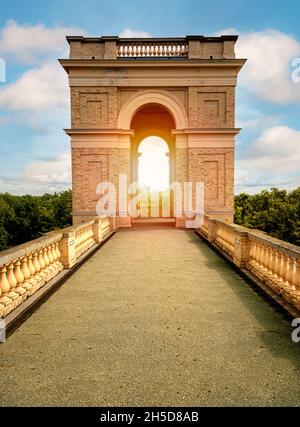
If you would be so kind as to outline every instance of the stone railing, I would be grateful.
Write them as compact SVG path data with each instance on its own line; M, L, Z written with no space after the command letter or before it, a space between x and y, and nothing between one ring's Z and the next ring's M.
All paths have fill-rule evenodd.
M160 39L121 39L117 44L117 58L147 58L159 57L163 58L170 57L181 57L185 58L188 57L188 43L186 38L180 38L176 39L166 39L168 40Z
M115 226L110 218L98 218L97 219L83 223L79 225L51 232L42 237L4 251L0 252L0 318L4 318L17 307L21 305L26 299L34 294L47 283L58 276L61 272L74 266L80 258L85 256L90 248L98 245L112 232Z
M239 267L249 272L263 283L274 292L279 295L298 310L300 310L300 247L277 239L257 230L253 230L234 224L230 224L225 221L209 217L205 217L204 222L198 231L203 236L214 245L219 248Z
M91 247L95 244L96 240L94 236L94 232L93 227L94 221L89 221L77 226L75 229L75 253L77 259Z

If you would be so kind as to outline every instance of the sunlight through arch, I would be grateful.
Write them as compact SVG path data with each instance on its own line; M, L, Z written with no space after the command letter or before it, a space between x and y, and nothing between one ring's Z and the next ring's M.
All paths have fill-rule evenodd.
M169 148L167 143L162 138L155 136L151 136L144 139L139 146L138 177L139 187L145 187L152 191L163 191L169 187Z

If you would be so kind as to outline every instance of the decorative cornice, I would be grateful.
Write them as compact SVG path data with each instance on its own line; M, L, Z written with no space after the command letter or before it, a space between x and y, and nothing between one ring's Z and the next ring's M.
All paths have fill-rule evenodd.
M192 40L208 42L232 41L236 42L238 38L238 35L225 35L215 36L193 35L188 35L185 37L160 37L136 38L121 38L117 36L107 36L95 37L73 36L66 36L68 43L75 41L79 41L83 43L112 41L123 42L180 42Z
M134 136L134 130L130 129L120 129L114 128L106 129L100 128L102 129L83 129L76 128L72 129L64 129L64 131L67 135L71 136L76 135L130 135Z
M187 128L185 129L173 129L172 132L173 135L188 134L229 134L236 135L240 132L241 128Z
M74 59L59 59L59 61L62 66L67 72L71 68L83 68L81 67L90 68L122 68L126 67L131 68L146 68L175 67L179 68L196 67L203 67L201 68L210 67L234 67L239 71L246 61L246 59L186 59L174 60L158 58L140 59L138 61L130 59L115 60L105 59Z

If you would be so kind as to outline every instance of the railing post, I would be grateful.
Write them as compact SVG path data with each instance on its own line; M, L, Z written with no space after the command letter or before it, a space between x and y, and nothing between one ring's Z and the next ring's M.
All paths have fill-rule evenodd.
M64 267L68 269L75 265L76 263L75 240L75 231L76 230L72 229L62 233L62 238L60 242L59 241L60 261Z
M202 37L200 36L187 36L188 46L188 58L191 59L198 59L202 57L202 48L201 41Z
M213 218L211 218L208 216L207 215L208 225L207 229L208 229L207 233L207 237L209 241L209 242L213 243L215 241L216 237L216 228L217 226Z
M115 230L117 227L117 223L115 215L114 217L111 217L109 218L111 230Z
M241 267L245 267L249 261L250 246L250 242L248 238L248 233L244 231L236 230L234 230L234 255L233 260L236 265L241 268Z
M102 240L101 219L100 221L100 218L96 218L92 227L93 232L93 236L95 240L95 243L99 244Z
M104 41L104 59L109 60L113 60L117 59L117 43L118 37L111 37L107 36L109 37L102 37L102 38Z

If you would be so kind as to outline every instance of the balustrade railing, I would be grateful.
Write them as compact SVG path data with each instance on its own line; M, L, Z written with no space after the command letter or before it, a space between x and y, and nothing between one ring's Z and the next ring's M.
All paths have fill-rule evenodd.
M253 234L249 234L249 259L246 266L250 271L266 283L277 293L281 295L291 302L298 299L300 304L300 247L298 250L288 244L269 237L261 236Z
M228 224L221 222L217 222L216 225L216 241L219 246L227 253L233 256L234 252L234 240L235 242L234 230Z
M90 221L76 227L75 232L75 246L76 258L80 257L80 256L96 243L96 242L93 231L93 227L94 221Z
M300 247L274 238L264 233L257 230L253 230L233 224L227 223L226 221L206 216L203 225L199 228L200 233L212 243L224 251L237 266L246 269L275 292L299 310L300 310Z
M5 317L28 298L53 279L65 269L72 267L77 261L82 256L92 247L98 244L113 230L114 226L109 218L98 218L79 225L51 232L40 238L4 251L0 252L0 318Z
M145 39L141 40L137 39L134 41L125 41L123 40L117 43L117 58L156 58L183 57L183 58L188 56L188 42L184 39L178 39L163 41L165 40L153 39Z

